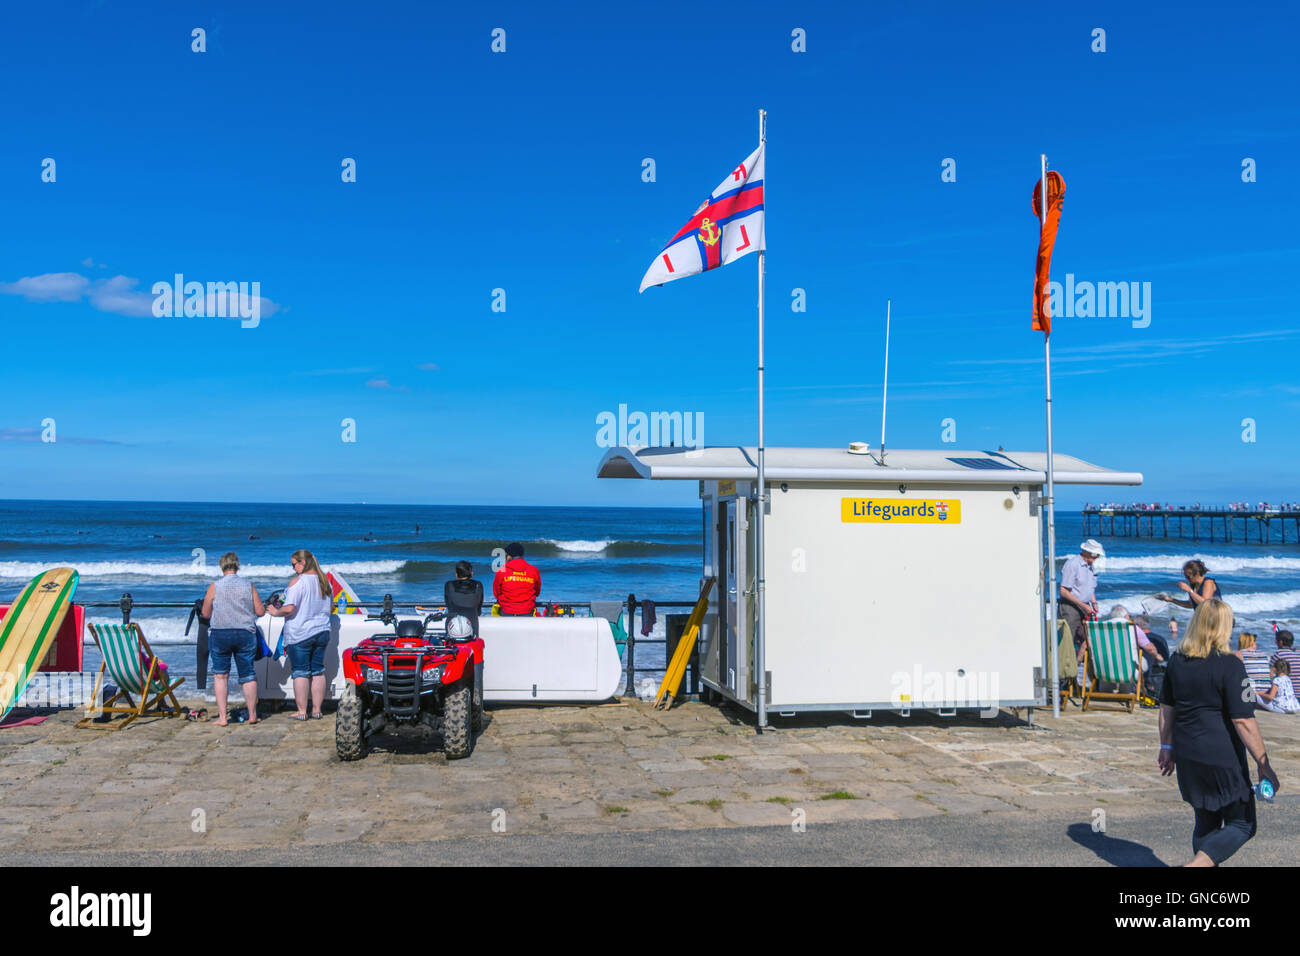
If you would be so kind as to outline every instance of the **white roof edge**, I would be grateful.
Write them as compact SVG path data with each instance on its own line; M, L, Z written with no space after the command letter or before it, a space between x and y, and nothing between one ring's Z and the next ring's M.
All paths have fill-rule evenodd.
M901 468L868 464L839 467L812 467L769 463L764 472L769 480L846 481L987 484L1003 485L1011 483L1046 484L1044 471L1021 469L987 471L960 469ZM606 452L597 468L597 478L638 478L654 480L751 480L757 477L756 465L750 464L738 465L704 461L706 449L696 452L701 460L697 462L679 460L690 453L683 450L674 461L648 462L640 457L641 452L654 449L615 447ZM1113 485L1139 485L1144 481L1142 473L1112 471L1099 468L1087 471L1065 469L1054 472L1054 482L1062 484Z

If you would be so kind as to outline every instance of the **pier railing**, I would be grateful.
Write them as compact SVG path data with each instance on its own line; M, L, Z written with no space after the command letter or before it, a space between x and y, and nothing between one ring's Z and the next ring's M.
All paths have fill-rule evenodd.
M1218 531L1218 540L1265 543L1279 540L1284 544L1288 542L1288 522L1292 533L1290 540L1300 542L1300 511L1289 509L1232 510L1224 508L1200 509L1191 508L1163 509L1089 507L1082 511L1085 536L1092 534L1115 537L1188 538L1198 541L1205 535L1213 542ZM1272 533L1275 526L1278 531L1277 537Z
M635 662L635 649L638 644L661 644L667 646L669 638L651 638L638 636L635 621L636 612L643 602L639 601L634 593L630 593L622 607L626 614L627 627L625 660L626 682L624 696L635 696L635 677L638 671ZM116 602L88 602L81 605L89 609L115 609L122 614L123 624L130 624L132 612L138 609L152 609L195 610L202 602L137 602L128 591ZM388 594L379 602L358 601L359 606L380 608L395 611L414 611L418 608L437 608L443 606L434 602L397 602ZM593 601L552 600L544 602L544 606L555 606L568 609L583 608L591 612ZM694 608L696 601L657 600L653 602L656 609ZM692 674L690 694L698 693L698 652L692 656ZM661 673L660 668L640 668L641 673ZM492 605L485 603L482 608L490 609ZM665 667L670 656L665 652ZM663 630L668 634L667 620Z

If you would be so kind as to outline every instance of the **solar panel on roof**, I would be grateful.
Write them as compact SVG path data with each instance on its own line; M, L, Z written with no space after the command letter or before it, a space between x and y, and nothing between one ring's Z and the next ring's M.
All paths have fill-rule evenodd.
M961 458L949 457L947 460L961 466L974 469L987 470L1015 470L1009 465L991 458Z

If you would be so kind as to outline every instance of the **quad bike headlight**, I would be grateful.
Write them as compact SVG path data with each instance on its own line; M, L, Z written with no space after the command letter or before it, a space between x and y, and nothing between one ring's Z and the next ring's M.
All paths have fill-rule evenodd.
M368 666L363 668L363 674L366 682L378 684L382 685L383 679L383 673L381 669L370 667Z
M423 683L428 684L434 684L441 683L443 671L445 665L438 665L432 668L426 668L423 673Z

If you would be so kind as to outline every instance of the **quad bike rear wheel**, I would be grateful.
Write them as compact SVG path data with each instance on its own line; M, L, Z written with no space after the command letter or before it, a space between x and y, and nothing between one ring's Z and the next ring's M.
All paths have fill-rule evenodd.
M339 758L345 762L363 758L366 754L366 742L364 732L364 719L362 702L354 684L347 683L337 708L335 729L336 749Z
M458 759L467 757L471 754L474 742L472 729L473 695L472 678L462 680L446 695L444 705L443 727L444 749L448 759Z

